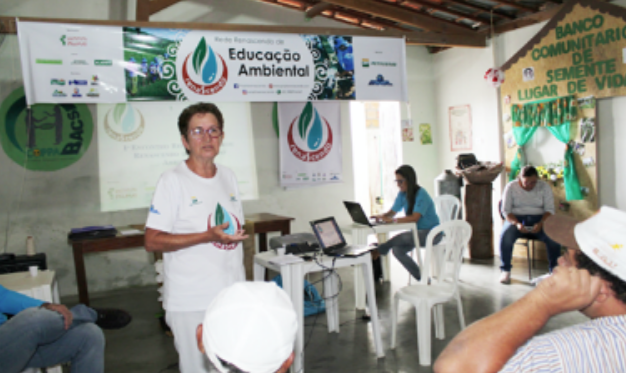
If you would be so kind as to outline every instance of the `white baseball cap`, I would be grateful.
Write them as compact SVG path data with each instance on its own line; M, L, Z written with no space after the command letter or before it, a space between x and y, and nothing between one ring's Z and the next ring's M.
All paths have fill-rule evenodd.
M221 291L208 308L204 319L202 340L208 357L220 372L227 372L219 360L220 359L233 365L244 371L252 373L275 373L293 352L298 326L297 317L292 303L285 291L272 282L238 282Z
M626 282L626 212L609 207L603 206L596 214L585 220L579 221L567 216L550 216L545 223L544 230L551 239L567 247L578 248L599 266Z

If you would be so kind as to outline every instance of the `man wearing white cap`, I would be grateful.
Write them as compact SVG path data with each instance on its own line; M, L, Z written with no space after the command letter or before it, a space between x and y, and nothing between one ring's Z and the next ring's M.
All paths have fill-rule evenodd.
M220 292L207 310L203 323L198 326L196 335L199 350L206 354L216 368L223 373L283 373L288 370L294 359L294 345L298 327L296 314L291 301L287 294L273 282L241 282L234 284Z
M463 331L451 341L435 363L435 372L583 372L626 372L626 212L603 206L597 214L581 222L562 216L552 216L546 220L544 229L550 238L566 247L553 274L521 299L499 312L475 323ZM577 309L593 320L588 322L534 337L552 316Z

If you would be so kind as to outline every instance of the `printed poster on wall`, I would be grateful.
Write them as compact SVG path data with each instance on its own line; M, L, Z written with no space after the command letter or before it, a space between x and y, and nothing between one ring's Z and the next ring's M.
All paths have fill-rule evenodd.
M98 105L97 111L100 193L101 211L110 211L149 207L155 187L160 176L163 172L176 166L182 161L188 159L177 124L178 116L190 103L178 102L161 103L151 102L135 102L126 104L106 104ZM220 103L218 106L224 117L224 138L215 162L231 169L236 174L241 200L258 199L257 180L253 138L249 103Z
M472 139L471 116L471 110L469 105L449 107L449 132L451 147L451 151L472 150Z
M123 102L137 100L177 100L227 102L297 102L317 100L349 100L406 101L405 41L399 38L356 37L344 35L312 35L123 27L108 27L28 22L19 22L18 33L25 81L33 88L27 91L28 102Z
M302 102L300 103L278 103L278 110L280 130L279 140L281 169L281 186L287 187L316 185L342 182L342 153L340 115L340 104L333 102Z

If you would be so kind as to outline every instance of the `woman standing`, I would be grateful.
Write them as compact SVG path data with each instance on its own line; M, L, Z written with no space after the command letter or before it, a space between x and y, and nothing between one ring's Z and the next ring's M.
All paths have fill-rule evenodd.
M187 107L178 118L178 125L182 142L189 155L188 159L162 175L157 185L146 224L145 244L146 250L163 252L164 269L163 306L166 311L166 320L174 335L175 345L179 355L179 368L182 373L210 372L209 361L197 350L195 332L197 325L202 323L205 311L213 299L221 290L238 281L245 281L242 246L240 242L247 237L242 229L244 218L235 175L231 170L214 162L224 138L224 120L217 106L207 103L200 103Z
M420 246L425 246L427 236L431 229L440 224L433 201L425 189L419 186L415 171L411 166L403 165L395 171L395 180L400 190L391 209L385 214L374 216L378 221L398 223L416 222ZM377 250L381 255L387 255L389 251L393 249L393 254L415 279L420 280L420 270L418 264L408 255L416 246L414 242L412 232L404 232L394 237L390 240L380 245ZM393 218L399 211L404 211L406 216L399 218ZM435 244L441 237L437 237Z

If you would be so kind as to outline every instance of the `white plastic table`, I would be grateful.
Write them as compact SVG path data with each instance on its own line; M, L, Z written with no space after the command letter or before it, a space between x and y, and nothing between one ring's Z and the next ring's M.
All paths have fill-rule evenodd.
M325 256L320 256L317 261L306 261L279 266L269 262L276 257L274 250L262 253L256 254L254 260L254 275L255 281L264 281L266 268L271 269L280 273L282 277L283 288L291 298L297 313L299 327L294 350L295 356L292 372L304 372L303 362L304 358L304 277L307 273L323 271L325 272L333 266L333 257ZM379 320L378 316L371 261L371 254L367 254L354 258L336 258L334 265L334 269L349 266L361 266L362 281L365 285L369 305L374 342L378 359L384 357ZM328 328L329 332L339 332L339 310L337 296L333 297L338 291L336 275L324 276L324 287Z
M54 303L60 303L58 287L54 271L48 270L39 271L37 277L32 277L30 272L19 272L0 275L0 284L8 289L42 301ZM56 366L45 369L50 373L62 373L61 366ZM22 373L39 371L35 369L30 369Z
M354 223L352 226L352 235L354 243L352 244L359 246L368 244L368 236L371 234L384 235L384 241L380 242L381 243L387 240L388 233L398 231L406 231L410 230L413 234L414 242L419 242L416 223L398 223L382 224L372 227L365 225ZM355 301L357 309L365 309L365 295L366 293L361 278L355 275ZM389 255L381 255L383 275L383 281L390 281L390 266ZM418 251L418 264L421 268L421 258Z

